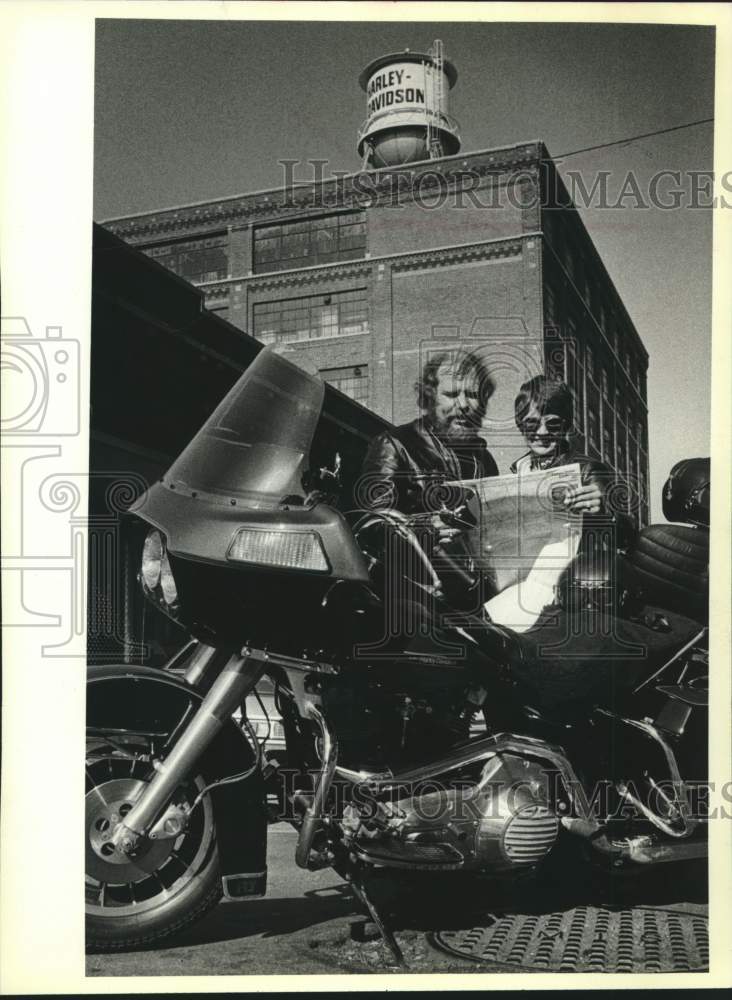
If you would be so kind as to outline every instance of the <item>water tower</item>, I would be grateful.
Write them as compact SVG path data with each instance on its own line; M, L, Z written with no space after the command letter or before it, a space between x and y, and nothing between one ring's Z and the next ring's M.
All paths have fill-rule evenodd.
M457 80L457 72L453 64L444 58L442 41L436 39L429 53L405 52L383 56L372 61L360 75L359 82L367 97L367 117L358 134L358 151L362 158L364 169L388 167L455 154L459 151L460 143L457 122L448 115L448 93Z

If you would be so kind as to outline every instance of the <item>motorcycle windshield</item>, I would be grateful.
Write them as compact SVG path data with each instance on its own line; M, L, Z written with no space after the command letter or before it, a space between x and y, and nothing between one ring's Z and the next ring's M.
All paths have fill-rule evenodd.
M253 507L274 507L286 495L303 494L302 479L323 402L324 384L270 349L263 349L172 466L165 480L175 487Z

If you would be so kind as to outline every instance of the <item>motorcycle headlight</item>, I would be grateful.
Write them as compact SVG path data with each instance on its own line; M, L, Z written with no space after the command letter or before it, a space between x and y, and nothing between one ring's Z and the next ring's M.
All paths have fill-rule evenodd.
M175 582L168 558L167 553L165 553L162 562L160 580L160 586L164 601L171 606L175 604L178 596Z
M177 588L170 564L163 535L156 529L152 529L147 535L143 548L141 568L141 575L144 586L150 596L159 604L165 604L168 609L173 609L178 599Z
M142 556L141 572L143 580L148 589L152 591L156 588L161 578L164 547L162 535L158 530L153 529L148 534L145 540Z
M319 535L312 531L298 531L252 528L243 527L238 530L230 545L226 556L229 560L270 566L280 568L291 568L316 572L328 572L330 568Z

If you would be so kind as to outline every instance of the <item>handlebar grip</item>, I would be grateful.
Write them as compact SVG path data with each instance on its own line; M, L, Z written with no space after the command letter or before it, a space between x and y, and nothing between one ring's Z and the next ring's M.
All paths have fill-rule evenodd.
M471 590L478 582L478 577L468 572L457 560L454 556L447 552L440 546L435 554L438 558L435 561L438 572L441 576L444 569L461 585Z

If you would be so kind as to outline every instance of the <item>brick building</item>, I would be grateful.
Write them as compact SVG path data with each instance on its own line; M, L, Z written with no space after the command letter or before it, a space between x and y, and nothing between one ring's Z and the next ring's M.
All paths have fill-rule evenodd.
M513 399L520 383L541 370L564 376L575 396L575 433L580 449L605 461L630 483L639 522L647 523L648 444L646 392L647 352L542 142L533 142L349 175L282 184L280 188L105 221L109 229L203 291L206 307L264 343L275 343L322 372L323 378L389 421L400 423L417 415L413 384L428 352L470 343L484 351L498 386L483 431L502 472L524 449L513 422Z

